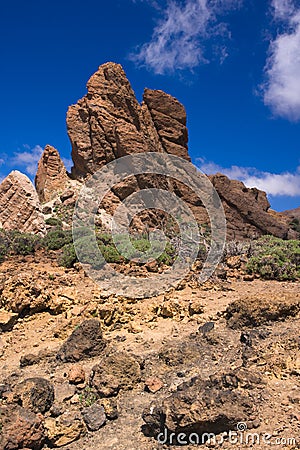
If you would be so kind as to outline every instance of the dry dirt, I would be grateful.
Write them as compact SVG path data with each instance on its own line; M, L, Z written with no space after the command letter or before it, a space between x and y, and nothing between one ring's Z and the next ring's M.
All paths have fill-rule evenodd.
M21 317L12 330L0 334L1 384L9 380L14 384L31 377L44 377L55 386L67 384L67 376L72 363L60 363L53 358L65 340L84 319L96 318L100 320L108 354L123 351L133 356L141 365L141 377L132 390L121 390L117 397L118 419L110 420L96 432L87 431L81 439L61 447L70 450L102 449L107 450L151 450L169 448L142 432L144 411L174 393L182 382L190 380L197 375L204 379L214 374L236 371L243 367L260 380L247 390L255 405L255 412L247 425L250 432L271 434L272 447L282 449L300 449L300 366L299 313L294 309L289 317L260 324L254 327L243 325L229 328L225 311L230 303L255 299L260 308L254 313L264 315L264 305L283 299L299 304L300 282L244 281L232 277L229 281L214 280L201 287L193 281L188 282L180 289L155 298L135 301L126 299L106 298L97 285L79 269L65 269L57 266L56 261L49 259L43 263L39 258L27 257L8 261L1 265L2 282L17 274L29 273L38 274L39 281L58 297L63 305L60 309L43 311ZM204 444L200 448L244 449L253 447L250 443L233 444L225 440L224 445ZM48 352L38 364L20 367L20 357L29 354L35 355ZM98 356L78 361L86 374L87 383L91 369L101 360ZM82 409L80 390L70 399L64 401L65 409ZM145 390L145 382L151 377L158 378L163 386L154 394ZM204 334L199 328L208 322L214 322L214 329ZM255 448L266 449L271 446L261 441ZM290 438L299 442L284 443ZM191 449L197 446L187 445L183 448ZM84 390L85 384L76 389ZM182 448L173 444L174 449ZM6 404L7 399L0 404Z

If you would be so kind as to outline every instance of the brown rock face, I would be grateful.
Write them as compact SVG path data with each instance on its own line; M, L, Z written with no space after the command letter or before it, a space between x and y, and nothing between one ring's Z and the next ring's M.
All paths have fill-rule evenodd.
M51 200L56 197L58 193L64 191L67 186L68 178L66 169L61 159L58 151L53 147L48 144L45 148L38 165L37 173L35 179L35 184L38 195L41 202L47 202Z
M0 226L6 230L18 230L23 232L44 233L45 231L45 224L43 216L41 212L41 206L36 192L33 185L27 176L17 171L13 171L4 179L0 186Z
M108 63L99 67L98 71L91 77L87 84L88 93L77 104L70 106L67 115L67 127L72 146L72 154L74 165L72 172L75 178L84 178L109 162L124 155L143 152L166 152L189 160L188 151L188 134L186 126L186 113L183 105L175 98L159 90L145 89L142 104L139 104L121 66L114 63ZM210 178L221 198L227 219L228 239L253 238L266 233L285 238L289 236L287 221L281 220L278 214L268 212L270 206L265 193L256 189L247 189L240 181L233 181L218 173ZM189 204L196 218L199 223L208 223L209 219L200 199L186 186L176 180L168 181L161 176L139 175L117 185L100 207L112 215L120 200L139 190L153 187L170 190ZM149 223L160 222L164 219L150 213L143 218ZM137 229L142 228L138 218L135 223Z
M287 238L289 229L287 222L281 220L280 215L274 212L272 213L269 212L270 205L265 192L259 190L255 188L247 188L241 181L231 180L223 174L217 174L209 177L211 181L218 193L222 201L226 216L227 222L227 233L229 237L236 239L240 239L260 236L264 234L270 234L282 238Z
M119 157L134 153L155 151L160 152L166 151L188 159L187 148L187 141L186 116L184 108L176 99L161 91L153 91L146 89L144 95L144 102L140 106L121 66L113 63L108 63L99 67L98 71L91 77L87 84L88 93L75 105L70 106L67 115L67 124L68 132L72 145L72 154L74 165L72 171L75 177L83 177L94 172L107 163Z

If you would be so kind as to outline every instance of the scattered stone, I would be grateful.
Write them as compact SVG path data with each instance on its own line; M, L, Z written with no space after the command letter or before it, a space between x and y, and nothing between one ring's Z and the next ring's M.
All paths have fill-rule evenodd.
M54 389L52 384L48 380L41 378L35 377L37 378L29 378L18 384L14 389L14 393L21 405L23 407L37 413L44 413L50 409L53 403L54 399Z
M2 286L0 301L0 306L4 306L8 309L17 314L22 316L44 311L49 311L54 314L59 314L65 309L68 303L65 298L59 295L61 287L58 285L55 287L49 285L49 277L47 280L43 271L36 270L34 271L30 270L26 271L21 267L15 270L13 274L5 279Z
M22 356L21 355L20 362L20 367L22 368L28 366L32 366L30 365L38 364L40 361L40 357L37 355L31 354L27 354Z
M12 330L18 319L18 314L12 313L4 310L0 310L0 331L2 331L4 332Z
M60 195L60 199L62 202L63 203L67 200L73 197L74 195L74 191L70 189L65 191Z
M155 311L158 316L165 318L175 318L179 319L180 317L184 317L184 312L182 306L183 305L180 305L178 301L174 300L170 299L172 300L166 300L162 302L162 304L155 308Z
M40 414L36 414L18 405L11 405L4 407L0 407L1 426L0 437L0 448L6 450L22 449L29 448L33 450L40 450L42 447L45 439L45 435L43 423L43 416Z
M204 307L201 300L199 299L194 299L196 300L191 300L189 304L189 314L190 316L202 314L204 311Z
M48 215L52 214L52 210L51 206L45 205L44 207L43 205L42 212L44 215Z
M131 389L140 381L141 375L140 367L137 361L127 353L123 352L117 352L112 354L107 354L102 357L99 363L92 369L90 381L90 385L95 388L100 397L105 397L116 396L121 389Z
M50 409L50 411L49 411L52 417L56 418L64 413L64 409L62 405L56 404L54 404Z
M240 338L240 342L248 346L251 346L252 344L252 339L250 334L245 332L242 332Z
M153 393L155 393L159 391L164 385L162 381L162 380L157 377L150 377L152 378L148 378L145 382L145 389L150 392Z
M99 400L99 402L104 408L106 416L109 420L116 420L118 417L118 411L117 402L115 398L103 398Z
M98 356L102 353L106 344L102 336L102 332L99 320L94 319L83 321L80 326L74 330L70 337L66 340L57 354L57 358L63 362L76 362L82 359Z
M73 365L70 369L68 375L68 377L69 383L74 384L80 384L85 382L85 372L83 368L81 366L77 365Z
M20 367L22 368L28 366L34 365L40 363L42 360L50 358L54 356L55 356L55 354L52 350L44 349L40 351L39 351L37 355L31 354L31 353L21 356L20 361Z
M63 413L63 414L56 418L46 418L44 425L47 432L47 437L51 445L53 445L57 447L61 447L69 444L77 440L85 434L86 430L84 423L81 418L79 414L71 411L67 411Z
M205 324L199 327L198 331L204 334L208 333L214 329L214 322L206 322Z
M243 280L246 281L250 282L254 280L255 276L252 274L246 274L243 276Z
M234 256L227 258L226 263L228 267L232 269L236 269L240 268L241 264L241 256L239 255L235 255L237 256Z
M104 407L96 403L95 402L92 406L85 408L81 411L83 418L87 427L90 431L96 431L100 429L105 423L106 421L106 417Z
M72 385L71 386L68 382L65 382L61 383L56 383L55 386L55 401L58 403L62 403L72 398L76 391L76 387Z

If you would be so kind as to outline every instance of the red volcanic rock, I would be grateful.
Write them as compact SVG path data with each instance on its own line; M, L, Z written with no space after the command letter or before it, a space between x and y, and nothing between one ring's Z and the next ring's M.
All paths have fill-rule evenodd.
M256 237L265 234L270 234L282 238L287 238L289 229L287 223L281 220L279 216L277 217L276 213L269 213L270 205L266 197L266 193L255 188L247 188L241 181L231 180L223 174L218 174L209 177L211 181L221 198L227 219L228 235L236 239L251 237Z
M67 115L67 127L72 146L72 156L74 164L72 171L74 178L84 179L114 159L127 155L144 152L165 152L190 160L188 153L188 132L186 126L186 114L184 106L175 98L160 90L145 89L142 104L138 102L124 71L120 65L110 62L99 67L98 71L91 77L87 84L87 94L74 105L70 106ZM225 175L217 174L210 178L222 201L227 219L227 235L229 239L253 238L267 233L283 238L290 237L288 222L278 214L269 210L270 206L265 193L256 189L248 189L241 182L229 180ZM201 201L190 188L177 180L167 180L165 176L143 174L131 177L115 186L107 197L103 201L100 209L112 213L120 202L129 195L142 189L153 188L166 189L174 193L190 206L197 221L202 224L209 223L209 218ZM146 213L141 218L133 220L135 230L142 230L145 220L151 226L163 222L163 215Z
M70 106L67 115L67 124L68 132L72 145L72 154L74 165L72 171L75 177L85 177L115 158L134 153L154 151L173 153L188 159L187 148L187 141L186 116L184 108L177 100L161 91L145 90L143 105L139 104L124 71L119 64L107 63L99 67L98 71L91 77L87 84L88 93L74 105Z

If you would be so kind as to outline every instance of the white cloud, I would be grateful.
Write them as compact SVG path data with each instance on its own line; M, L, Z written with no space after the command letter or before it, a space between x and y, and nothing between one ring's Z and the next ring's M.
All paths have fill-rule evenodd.
M222 173L232 179L238 179L244 183L249 188L255 187L264 191L268 194L274 196L284 196L295 197L300 196L300 165L294 173L288 172L284 172L279 174L261 171L258 170L252 167L246 167L232 166L228 168L225 168L213 162L208 162L204 159L200 158L197 161L197 165L205 174L213 174L217 172Z
M14 156L10 159L10 165L17 166L24 169L28 174L32 176L36 174L37 166L39 160L43 152L42 146L38 145L32 148L26 145L24 145L25 150L23 151L14 152Z
M166 72L172 72L176 69L192 69L201 64L205 64L209 62L205 54L206 41L213 37L223 35L228 36L228 31L226 25L221 23L216 24L216 20L217 16L227 10L240 5L242 0L186 0L185 5L175 0L171 0L163 13L163 17L154 29L151 41L143 45L135 55L131 55L131 59L139 63L144 64L158 74L162 74ZM221 47L221 60L223 62L226 51L223 44Z
M281 33L270 43L269 54L265 68L266 82L263 87L264 89L264 103L269 106L275 115L288 119L296 122L300 120L300 8L296 9L292 1L286 0L273 0L273 10L274 18L282 21L287 30Z
M286 20L288 19L293 15L295 11L295 7L293 3L293 0L273 0L272 3L273 12L275 20L276 19L282 20Z

